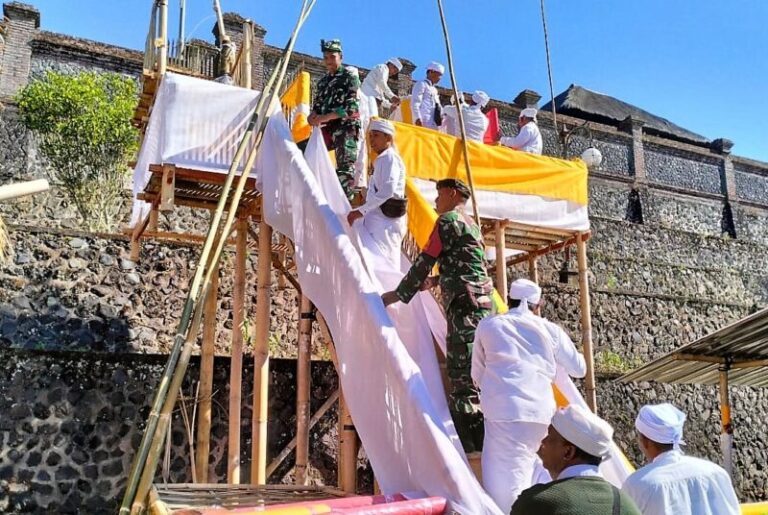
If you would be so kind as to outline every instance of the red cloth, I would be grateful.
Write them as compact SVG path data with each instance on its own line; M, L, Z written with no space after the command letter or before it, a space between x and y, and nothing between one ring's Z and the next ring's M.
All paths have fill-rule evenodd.
M485 114L489 121L489 124L484 136L483 142L487 144L493 143L497 141L501 135L497 108L492 108Z

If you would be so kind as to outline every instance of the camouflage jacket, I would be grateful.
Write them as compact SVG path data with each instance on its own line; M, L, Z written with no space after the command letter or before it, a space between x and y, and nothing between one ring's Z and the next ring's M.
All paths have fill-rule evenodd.
M440 266L439 282L444 305L446 310L454 300L466 294L473 303L481 297L490 295L492 291L492 283L485 268L484 246L479 228L461 211L453 210L441 215L437 221L426 246L416 259L396 290L398 296L401 301L408 303L418 291L436 263Z
M335 74L327 74L318 81L312 108L313 112L322 115L334 112L341 117L341 123L360 125L359 112L358 90L360 86L359 80L342 65Z

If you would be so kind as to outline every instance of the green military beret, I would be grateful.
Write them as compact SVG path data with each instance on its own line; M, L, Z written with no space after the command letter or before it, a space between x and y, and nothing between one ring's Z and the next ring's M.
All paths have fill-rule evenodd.
M321 40L320 44L321 48L321 52L336 52L341 53L342 51L341 41L338 39L334 39L330 40Z
M469 187L462 181L458 179L452 178L447 178L438 181L436 185L436 189L451 188L457 190L466 200L471 196Z

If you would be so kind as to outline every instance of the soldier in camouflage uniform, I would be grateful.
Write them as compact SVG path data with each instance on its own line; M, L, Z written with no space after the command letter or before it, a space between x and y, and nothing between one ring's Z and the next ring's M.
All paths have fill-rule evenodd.
M360 84L359 78L342 65L342 50L340 41L335 39L329 41L321 40L321 48L325 65L328 73L318 81L311 113L308 118L308 124L315 126L321 126L327 147L335 151L338 178L345 193L350 200L356 195L353 188L355 171L354 167L358 151L358 141L361 127L359 114L358 91Z
M440 215L427 244L395 291L387 292L381 296L385 305L400 301L408 303L418 291L427 289L439 284L447 320L447 372L450 383L449 406L456 429L466 452L477 452L482 449L483 433L483 420L480 408L478 391L471 378L471 361L475 330L480 320L489 315L491 310L492 282L487 273L484 260L484 248L479 227L465 214L464 207L470 195L468 187L458 179L443 179L437 183L438 196L436 202L437 211ZM430 272L436 263L440 266L440 277L430 277Z

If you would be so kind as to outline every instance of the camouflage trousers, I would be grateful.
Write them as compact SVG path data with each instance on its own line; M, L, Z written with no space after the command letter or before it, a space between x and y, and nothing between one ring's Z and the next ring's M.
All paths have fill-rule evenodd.
M333 149L335 153L336 165L336 172L342 188L348 199L352 200L355 196L354 185L355 168L354 168L358 152L358 142L360 131L360 127L355 124L335 124L331 123L322 128L328 150Z
M483 414L480 410L479 393L471 377L472 352L475 333L478 324L482 319L490 314L490 309L478 306L461 296L454 299L446 311L447 323L446 345L447 349L447 373L449 381L449 391L448 404L459 437L466 452L481 452L484 434Z

